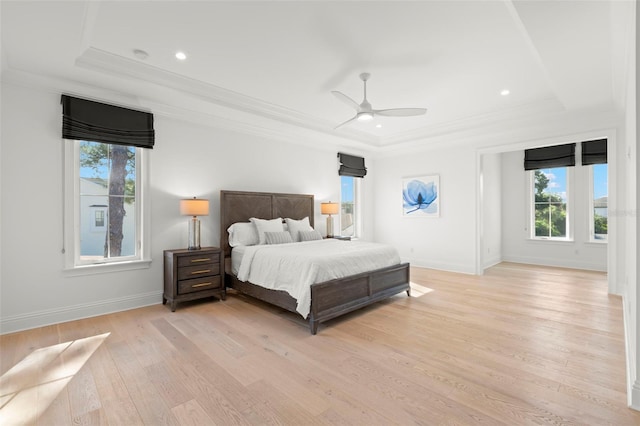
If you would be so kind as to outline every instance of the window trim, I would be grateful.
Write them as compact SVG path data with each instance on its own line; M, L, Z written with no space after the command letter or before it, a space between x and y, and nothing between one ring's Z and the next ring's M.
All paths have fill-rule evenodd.
M574 242L573 217L574 192L573 185L575 167L567 166L563 166L566 170L566 188L567 196L566 203L567 207L566 224L566 237L541 237L535 235L535 171L540 170L556 168L562 167L547 167L543 169L532 169L526 171L527 197L527 210L529 234L528 239L532 241Z
M151 262L150 251L150 231L149 180L149 155L146 149L136 147L136 196L137 200L136 219L136 226L137 256L125 256L112 260L101 262L92 262L80 261L80 205L79 146L82 141L78 140L63 139L64 170L63 195L63 249L64 265L63 270L70 275L80 275L148 268Z

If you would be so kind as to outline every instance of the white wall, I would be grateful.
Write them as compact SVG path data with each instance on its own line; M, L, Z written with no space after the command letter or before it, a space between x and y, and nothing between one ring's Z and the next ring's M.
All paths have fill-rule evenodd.
M588 176L586 167L576 166L570 171L574 180L570 184L570 220L574 231L573 240L568 242L531 240L528 219L528 191L526 175L523 167L524 151L515 151L502 154L502 208L503 227L502 256L503 260L524 263L607 271L607 244L589 242L588 211Z
M485 269L502 261L502 180L502 168L501 155L496 153L489 153L480 156L480 180L482 225L480 230L481 246L481 250L479 254L481 257L482 268Z
M187 218L179 215L179 198L196 196L210 199L210 215L202 218L202 246L219 244L219 193L221 189L259 191L309 193L316 196L316 226L322 233L326 223L318 208L321 201L339 199L340 184L337 172L336 153L340 148L328 144L325 150L213 128L159 115L155 116L156 144L150 154L151 244L151 268L131 271L79 276L66 275L63 271L62 238L62 153L60 92L2 83L1 194L2 212L0 329L2 333L161 302L162 286L162 250L187 246ZM365 206L372 204L371 181L367 176L362 185ZM363 237L370 238L372 233L371 207L363 219L365 224ZM350 153L366 155L347 148Z
M414 153L406 155L378 157L375 162L376 170L374 178L375 196L374 203L376 240L390 244L398 248L402 260L418 266L469 273L475 273L476 249L476 199L477 187L476 156L473 150L456 150L452 149ZM439 174L440 186L440 217L402 217L402 178L432 174Z
M625 312L625 327L627 348L629 403L635 410L640 410L640 344L640 328L638 323L640 316L638 310L640 306L640 292L637 288L640 284L640 262L638 262L640 254L640 239L638 235L640 228L640 217L638 210L640 199L640 184L638 180L640 176L640 143L638 139L640 135L637 126L640 121L640 108L638 104L640 97L640 78L637 62L640 57L640 44L638 40L639 33L637 24L640 20L640 9L635 2L635 36L633 40L628 66L627 81L627 95L625 122L626 139L624 154L626 169L626 200L621 221L626 224L626 263L623 286L623 297Z

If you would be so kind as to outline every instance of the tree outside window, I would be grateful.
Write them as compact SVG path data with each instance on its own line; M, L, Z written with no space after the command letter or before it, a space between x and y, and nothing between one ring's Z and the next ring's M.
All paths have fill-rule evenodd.
M592 174L591 202L592 228L591 239L595 241L606 241L608 236L608 165L605 163L592 165L591 176Z
M534 234L535 238L567 238L567 177L566 168L562 168L552 168L548 169L534 170L534 177L533 181L534 189L534 223L535 221Z
M80 189L80 260L112 259L136 254L135 204L136 196L136 148L134 147L86 141L79 141ZM85 232L86 225L94 221L96 225L100 219L106 225L100 235L91 235ZM107 207L102 217L94 216L84 207L97 202Z

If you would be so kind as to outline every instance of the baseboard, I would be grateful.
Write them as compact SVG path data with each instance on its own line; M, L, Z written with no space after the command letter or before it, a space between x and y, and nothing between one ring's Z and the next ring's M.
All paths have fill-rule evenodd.
M56 309L46 310L8 317L4 317L0 318L0 334L5 334L39 327L86 318L157 304L162 302L162 291L155 292L146 293L120 298L112 299L95 303L83 304Z
M632 338L632 333L636 333L636 329L630 327L630 321L626 295L622 295L623 311L623 322L625 338L626 375L627 377L627 403L630 408L640 411L640 382L636 379L637 375L636 366L636 353L633 357Z
M443 262L432 262L421 259L407 258L403 258L401 262L409 262L411 266L432 269L440 270L450 272L454 272L475 275L476 273L475 269L473 265L460 264L456 264Z
M483 263L483 270L485 270L502 262L502 258L500 257L495 257L491 259L485 259L485 261Z
M629 407L635 410L640 411L640 382L636 381L633 385L631 389L630 396L631 402L629 403Z
M512 256L502 256L502 261L507 262L520 263L525 264L567 268L576 269L588 270L602 272L607 272L607 266L601 267L594 266L592 263L577 261L568 261L565 259L543 258L534 257Z

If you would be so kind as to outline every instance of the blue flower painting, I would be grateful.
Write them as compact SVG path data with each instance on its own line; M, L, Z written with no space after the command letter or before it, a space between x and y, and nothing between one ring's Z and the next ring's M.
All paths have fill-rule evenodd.
M417 178L403 179L403 216L439 216L439 178L436 174L435 176L428 176Z

